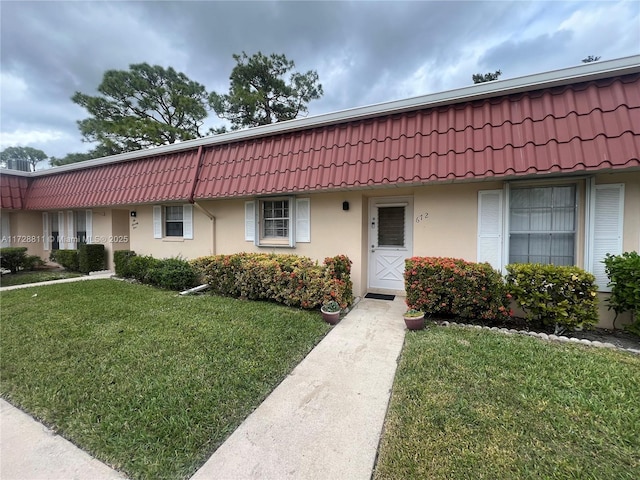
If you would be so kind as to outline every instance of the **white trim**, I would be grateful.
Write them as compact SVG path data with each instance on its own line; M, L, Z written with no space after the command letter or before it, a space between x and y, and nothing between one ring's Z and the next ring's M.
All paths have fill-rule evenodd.
M593 195L593 208L591 212L592 232L593 232L590 262L587 269L595 275L599 291L607 292L612 291L609 287L605 269L602 263L606 254L618 255L623 252L624 196L624 183L604 184L594 186ZM608 192L607 196L604 192Z
M10 218L9 213L5 212L0 215L0 220L1 224L0 229L0 235L2 238L0 244L0 248L11 247L11 239Z
M296 203L295 220L295 241L301 243L308 243L312 241L310 235L311 233L310 224L311 220L310 199L308 198L299 198L294 202Z
M51 236L50 229L49 216L48 212L42 212L43 226L43 251L49 251L51 247L50 246Z
M249 241L253 242L257 244L256 235L256 201L246 201L245 204L245 241Z
M77 247L76 233L74 217L74 211L67 211L67 248L72 249L76 249Z
M86 218L86 222L85 226L86 230L86 243L89 244L93 243L93 236L92 231L93 227L92 222L92 210L86 210L85 212Z
M66 235L65 226L65 216L63 211L58 211L58 239L59 249L67 249Z
M193 205L189 204L183 204L183 239L193 239L194 237L193 228L194 230L193 213Z
M501 188L496 190L482 190L478 191L478 221L477 244L477 260L479 263L486 262L490 263L493 268L497 270L502 271L504 264L503 256L504 250L504 192Z
M163 235L162 212L162 206L158 205L153 205L153 239L161 239Z

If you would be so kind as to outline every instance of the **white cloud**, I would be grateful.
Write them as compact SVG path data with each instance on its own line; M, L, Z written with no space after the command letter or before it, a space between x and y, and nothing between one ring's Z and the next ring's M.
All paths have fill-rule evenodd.
M5 148L11 146L32 146L56 141L62 139L66 136L63 132L54 130L33 130L21 129L10 132L2 132L0 136L0 147Z

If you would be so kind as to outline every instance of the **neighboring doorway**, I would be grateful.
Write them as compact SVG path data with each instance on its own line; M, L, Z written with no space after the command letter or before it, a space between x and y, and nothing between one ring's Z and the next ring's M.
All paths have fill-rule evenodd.
M368 238L369 244L368 286L370 290L388 290L398 292L404 291L404 270L405 260L413 255L412 242L413 234L412 230L413 202L413 197L384 197L370 199L369 210Z

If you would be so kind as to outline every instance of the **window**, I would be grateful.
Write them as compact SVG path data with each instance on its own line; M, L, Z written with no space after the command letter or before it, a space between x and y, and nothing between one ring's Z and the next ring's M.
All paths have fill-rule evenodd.
M43 212L43 232L44 250L74 249L83 244L92 243L92 210L79 210L81 211L51 212Z
M157 205L153 207L153 230L154 238L159 239L166 237L188 239L193 239L193 205L189 204L181 205L161 206Z
M252 241L257 245L264 246L283 246L294 247L296 242L310 242L310 202L308 198L295 199L291 197L281 197L245 202L245 240Z
M261 201L261 240L272 240L274 241L283 240L288 240L290 228L289 205L289 199L283 200L265 200Z
M165 235L173 237L183 237L183 210L182 206L166 206L165 209Z
M76 236L75 236L78 246L82 245L87 243L87 215L84 211L82 212L74 212L75 214Z
M512 188L510 192L509 219L509 263L536 263L560 265L575 265L576 211L576 189L575 185L523 188Z
M405 242L404 236L405 228L405 206L380 206L378 209L378 236L377 245L380 247L405 247Z

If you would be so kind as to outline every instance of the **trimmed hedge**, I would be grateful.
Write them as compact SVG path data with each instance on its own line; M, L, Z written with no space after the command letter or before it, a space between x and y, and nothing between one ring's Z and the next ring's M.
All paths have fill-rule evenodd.
M184 290L198 285L198 277L194 268L186 261L178 258L158 259L151 256L138 256L134 251L126 250L114 252L115 274L121 277L134 279L140 282L171 290Z
M501 274L486 263L476 263L454 258L432 257L413 257L406 260L404 274L406 294L406 302L409 308L422 311L429 316L454 316L466 319L503 320L510 318L509 301L506 289Z
M290 254L261 254L241 253L230 255L204 256L190 262L196 271L211 288L211 292L215 294L259 300L272 300L286 305L310 309L316 308L328 301L335 300L343 309L353 302L352 283L350 277L351 261L344 255L325 258L323 266L307 257Z
M614 309L616 315L629 310L635 318L634 323L627 328L640 336L640 255L636 252L626 252L618 256L607 255L604 261L606 272L609 278L609 286L612 286L611 296L608 301L608 310Z
M78 261L79 271L85 274L87 274L92 271L99 271L105 269L105 248L103 244L80 244L78 251Z
M0 266L5 269L9 270L13 273L17 273L22 268L24 268L27 257L26 253L28 248L24 247L6 247L4 248L0 248Z
M560 266L536 264L511 264L506 267L508 272L506 279L508 288L517 303L527 314L526 320L530 322L541 322L548 325L556 325L556 331L569 327L577 327L595 325L598 320L597 301L597 289L594 276L575 266Z
M59 264L68 271L79 272L79 259L77 250L65 249L58 250L53 250L50 254L50 260Z
M114 256L115 274L120 277L125 278L131 278L131 272L129 266L129 262L130 258L136 256L136 252L129 250L120 250L118 251L114 251L113 256Z

